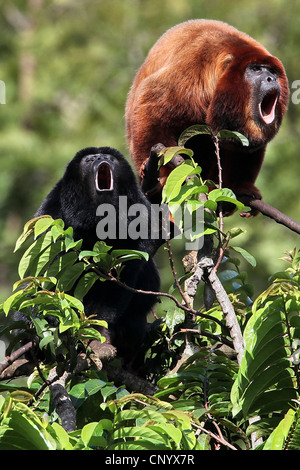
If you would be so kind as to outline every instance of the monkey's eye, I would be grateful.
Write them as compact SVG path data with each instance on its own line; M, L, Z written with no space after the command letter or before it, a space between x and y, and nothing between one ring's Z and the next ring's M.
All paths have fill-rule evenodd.
M258 64L254 64L249 67L251 71L252 71L259 74L264 72L272 74L275 77L273 78L278 78L278 74L275 68L263 65Z
M262 70L262 66L260 65L254 65L250 67L252 71L257 72L261 72Z
M269 72L274 75L274 76L278 78L278 74L277 70L271 67L268 67Z
M94 155L90 155L84 158L84 163L90 163L94 162L95 158L95 157Z

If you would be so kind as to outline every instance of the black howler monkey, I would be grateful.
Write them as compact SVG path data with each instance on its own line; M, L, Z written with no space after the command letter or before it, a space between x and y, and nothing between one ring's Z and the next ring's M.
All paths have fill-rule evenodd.
M68 165L62 178L46 197L35 216L50 215L55 219L63 219L66 227L73 226L74 240L83 239L83 249L92 249L98 239L96 229L100 219L96 214L100 204L110 204L116 211L116 224L121 218L127 227L130 221L126 213L119 214L119 197L125 195L128 207L138 203L147 209L142 215L150 219L150 203L138 187L135 176L129 164L121 153L115 149L108 147L90 147L79 151ZM124 358L128 362L135 356L143 340L146 330L146 317L157 299L153 296L133 293L111 282L103 282L97 281L83 299L86 314L97 314L98 318L108 321L107 340L117 348L118 355ZM103 241L114 248L139 250L149 253L149 260L133 260L126 262L121 273L121 280L129 286L137 289L158 291L160 283L158 272L152 257L156 249L156 242L149 237L132 239L128 237L119 241L114 234L118 234L118 226L112 235Z
M220 151L223 174L223 186L231 188L242 202L244 196L261 199L261 193L254 185L262 164L267 143L276 135L286 111L289 93L287 78L282 63L251 37L222 22L209 20L191 20L173 27L164 34L152 48L136 76L129 94L126 107L127 136L132 158L138 170L148 157L151 147L159 142L166 146L177 145L179 134L190 126L197 124L206 124L215 132L225 129L240 132L248 138L250 147L244 147L239 143L228 140L221 142ZM187 142L186 146L194 150L194 158L202 168L202 177L218 182L217 164L212 142L209 136L197 136Z

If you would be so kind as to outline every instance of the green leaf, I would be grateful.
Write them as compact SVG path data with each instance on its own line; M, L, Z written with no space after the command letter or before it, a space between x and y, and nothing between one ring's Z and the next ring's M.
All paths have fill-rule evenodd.
M59 331L63 332L71 328L75 328L77 331L80 327L80 323L79 318L76 312L66 303L66 305L62 305L64 315L60 316Z
M169 438L173 440L176 445L176 448L180 449L180 444L182 437L182 433L180 429L176 428L173 424L167 423L160 423L162 424L153 425L151 426L151 430L157 431L158 433L169 436Z
M183 147L187 141L193 137L197 135L205 134L209 135L213 135L212 131L210 127L206 125L193 125L188 128L182 132L178 140L178 144Z
M31 263L28 269L31 275L36 276L43 274L45 274L45 270L52 262L64 249L64 240L59 240L50 245L37 256L35 260ZM50 273L51 276L51 270Z
M252 266L255 267L256 265L256 261L254 257L248 252L244 249L240 247L231 246L231 250L232 249L237 252L241 254L246 261Z
M83 240L74 241L72 238L68 237L65 240L65 245L66 251L73 250L80 250Z
M103 436L103 428L101 420L100 422L91 422L84 426L81 432L81 438L85 445L85 446L90 447L106 447L107 443L106 439Z
M78 262L72 266L64 269L58 279L57 288L58 286L59 290L67 292L70 291L74 284L84 271L85 267L85 263L83 262Z
M20 402L18 405L18 411L14 410L11 411L8 418L3 426L0 426L0 449L5 450L56 450L56 445L53 439L48 432L44 429L42 424L34 414L29 412L26 406L22 407ZM33 422L31 419L32 416Z
M245 350L235 382L231 392L231 398L233 405L233 416L237 415L242 411L244 418L250 413L266 414L275 411L285 411L291 402L297 396L293 384L293 373L290 360L290 354L287 350L285 340L287 328L284 322L285 316L283 312L284 303L280 297L275 300L266 302L263 308L258 309L253 305L253 315L248 321L244 332Z
M298 398L297 390L294 388L285 388L281 387L277 390L274 389L266 391L258 396L252 405L252 409L254 409L256 414L263 416L267 416L268 414L276 412L281 413L289 408L289 406L293 406L293 404ZM288 382L289 380L289 385L291 385L291 372L286 371L280 379L285 375Z
M53 276L58 277L62 271L74 265L77 260L77 256L75 252L67 252L69 253L64 253L60 256L59 256L51 263L49 267L47 267L45 272L44 275L47 276Z
M164 450L170 450L170 447L163 444L149 442L142 437L141 439L136 438L134 441L121 441L114 444L111 444L108 448L108 450L116 450L121 451L128 450L126 451L148 450L153 450L157 451Z
M49 334L49 335L44 337L39 343L39 348L42 349L50 343L54 341L54 337L53 336Z
M106 244L104 241L97 241L92 249L98 253L106 253L110 251L112 247L107 245Z
M253 352L255 355L255 361L251 358L249 361L247 369L245 372L247 380L250 381L255 378L255 376L271 365L286 357L286 352L284 346L284 339L280 336L276 337L274 334L277 330L278 334L282 334L282 329L279 325L275 325L272 333L272 337L269 342L267 337L263 340L263 344L261 348L257 351L257 347Z
M73 446L71 442L70 443L70 438L67 432L58 423L54 422L49 430L49 431L55 439L58 444L58 446L57 450L72 450Z
M231 189L225 188L220 188L212 190L208 195L210 201L211 200L217 202L229 202L233 204L240 210L244 209L244 204L237 200L234 194Z
M296 412L290 408L286 414L284 418L282 419L278 425L273 431L268 438L263 447L263 450L283 450L284 444L287 438L295 419Z
M187 185L183 185L185 186L182 186L177 196L173 198L172 197L172 202L176 204L181 205L184 201L188 200L193 196L199 195L201 193L205 193L205 195L208 191L208 187L205 185L195 185L191 186ZM197 182L199 181L198 179Z
M148 262L149 257L148 253L136 250L115 249L111 253L112 258L116 258L113 261L113 266L116 264L130 260L137 259L144 259Z
M55 277L51 276L28 276L27 278L21 279L14 283L13 288L14 291L20 289L18 288L22 289L28 293L29 289L33 287L39 287L44 285L44 283L49 283L55 285L56 285L57 281Z
M175 155L180 154L185 154L191 157L193 156L193 151L182 146L176 146L172 147L168 147L161 152L159 153L163 155L163 165L167 164Z
M77 384L73 386L69 393L73 404L76 409L77 409L91 396L97 393L105 386L106 386L106 382L99 379L91 379L86 382Z
M206 202L205 200L204 207L214 212L215 210L216 212L217 207L217 203L216 201L208 200Z
M94 272L89 272L85 274L79 279L74 292L74 297L79 298L81 301L94 284L99 278L99 276Z
M201 173L201 168L192 166L187 160L173 170L168 177L163 189L163 202L168 202L178 196L182 185L185 181L188 176L192 175L196 175Z
M247 138L242 134L236 131L222 130L218 132L217 136L219 140L228 139L233 139L237 140L244 146L249 146L249 142Z
M232 239L240 235L241 234L246 233L246 230L244 230L238 227L233 227L235 228L230 229L228 233L230 234L230 238Z
M36 238L43 233L47 231L49 227L53 224L54 221L52 217L48 216L43 216L37 220L34 227L34 237Z
M123 446L123 441L129 440L130 441L135 438L142 439L139 444L145 445L144 449L147 450L147 444L152 446L153 450L157 446L162 446L166 449L172 449L172 447L167 436L164 432L158 432L153 430L150 426L146 428L142 427L133 427L125 426L116 430L112 435L112 439L117 441L113 446L114 449L121 449ZM118 441L120 441L121 447L119 447ZM132 442L130 448L134 448Z
M58 238L62 237L65 238L64 223L62 220L58 219L57 219L53 225L51 229L52 237L53 235L53 239L55 242Z
M67 305L79 310L81 313L84 309L83 303L80 300L69 294L65 293L59 293L58 296L63 299L67 302Z
M263 396L269 388L275 384L286 375L289 364L288 360L283 360L276 364L271 366L266 369L260 374L255 376L255 380L249 384L249 385L245 390L240 399L242 406L244 416L247 416L248 413L253 413L257 411L257 403L258 397L262 396L264 403L269 404L269 401L266 401L266 396L267 395ZM277 409L273 409L273 411L278 411ZM290 374L287 375L290 377Z
M81 328L78 330L78 334L81 339L94 339L103 342L105 341L105 337L98 331L94 328Z
M85 251L81 251L78 257L79 260L82 260L84 258L88 258L92 256L95 257L93 256L97 256L100 254L96 251L86 250Z
M31 219L26 223L24 227L23 232L18 239L15 246L14 252L16 252L26 241L33 233L36 222L41 219L48 219L51 217L47 215L45 215L40 217ZM51 220L53 220L52 217Z
M36 240L26 251L22 257L19 264L19 268L18 272L21 279L24 277L26 273L33 264L38 262L41 253L45 250L52 244L53 240L51 232L47 232L47 233ZM32 275L34 273L29 273Z
M14 293L3 303L3 310L6 315L10 312L14 305L16 300L20 299L24 295L23 291L18 291Z
M44 336L44 332L47 331L49 325L46 319L44 318L39 317L36 317L32 318L32 323L34 324L37 334L39 337L43 337ZM48 331L47 334L48 336Z
M179 309L176 305L176 307L169 310L168 311L166 317L166 323L169 329L171 334L173 334L174 330L174 329L177 325L182 323L185 319L185 314L182 309Z

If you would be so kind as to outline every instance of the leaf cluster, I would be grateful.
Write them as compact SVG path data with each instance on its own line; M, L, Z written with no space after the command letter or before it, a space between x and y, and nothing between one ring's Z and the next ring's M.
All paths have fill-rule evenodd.
M263 449L300 448L298 407L299 379L298 366L300 336L299 311L299 284L300 280L299 253L295 251L285 258L291 263L287 270L274 275L270 287L249 306L244 331L246 350L240 368L234 358L228 357L220 350L216 342L206 338L206 345L200 343L198 350L185 361L176 372L166 372L157 382L158 389L153 398L140 394L131 394L123 387L117 387L98 371L92 368L84 374L73 379L68 386L68 392L76 409L78 422L76 431L68 433L59 424L56 413L51 410L49 391L38 399L33 399L41 384L41 376L36 372L26 381L1 382L0 447L8 449L131 449L192 450L210 449L214 447L245 449L251 448L250 436L253 431L264 438ZM32 298L31 302L36 308L44 293L47 300L51 292L56 299L55 309L60 311L58 299L67 295L59 292L34 290L44 282L49 282L49 278L33 278L28 283L27 297L11 299L6 304L5 309L16 304L22 311L26 311L29 291ZM165 342L169 335L169 345L175 344L171 333L176 332L176 321L162 321L161 332ZM212 321L198 322L203 330L217 332L218 327ZM78 314L81 301L65 298ZM221 311L215 305L209 312L220 318ZM72 334L79 340L81 332L72 325ZM48 300L44 301L39 314L45 309L48 314ZM259 415L259 420L249 425L249 419ZM38 292L41 297L36 305L34 299ZM79 314L79 323L84 321ZM179 326L183 318L178 317ZM33 401L34 407L28 403ZM51 307L53 313L53 299Z
M219 276L232 302L243 333L245 352L239 365L233 350L229 354L224 348L230 338L225 328L224 313L213 298L209 308L199 305L195 322L190 328L187 324L187 315L178 302L166 312L148 349L146 360L149 378L157 388L154 396L131 392L124 386L117 386L94 364L83 373L72 374L66 388L77 414L77 430L67 433L61 426L43 377L54 365L63 364L65 370L74 372L77 354L86 349L87 339L103 339L94 327L105 324L93 316L85 317L82 299L96 281L109 282L116 281L126 260L148 257L142 252L113 249L102 242L97 242L91 251L82 250L82 242L73 240L72 229L64 227L63 222L46 216L28 222L16 245L16 251L28 244L19 264L20 280L14 284L14 291L1 307L6 315L15 309L29 319L27 323L7 323L0 333L20 327L39 341L39 347L50 352L50 357L27 379L4 380L0 381L0 449L47 449L164 450L255 449L251 437L262 438L259 449L300 449L299 390L300 323L299 318L300 254L297 250L287 253L284 260L290 264L287 269L272 276L269 287L255 299L246 275L240 269L240 255L254 268L256 263L252 255L242 248L230 245L231 240L243 232L235 228L224 234L216 209L219 203L230 202L240 209L240 204L226 188L213 188L201 179L201 170L194 162L190 151L185 149L188 158L176 171L176 183L168 180L164 190L164 198L171 208L191 202L204 207L206 216L202 235L213 236L216 242L215 255L223 248ZM168 296L176 299L191 273L187 273L171 286ZM184 151L182 145L165 151L161 164L165 164L176 153ZM199 286L196 300L207 297L206 284ZM188 132L210 132L206 129L197 128ZM237 138L225 133L220 138ZM49 317L54 317L55 323L49 322Z
M32 238L32 242L22 255L19 265L19 271L20 280L14 284L12 294L3 304L2 309L6 316L13 310L21 313L25 321L9 322L1 330L2 334L10 330L16 330L22 333L16 334L11 347L23 337L29 338L38 343L40 349L47 347L50 351L52 358L59 357L66 357L71 346L74 354L82 341L94 339L104 341L96 327L107 326L106 322L97 319L93 314L86 318L82 300L97 280L108 281L111 271L117 278L122 269L122 263L132 259L143 258L147 259L148 255L142 252L126 250L113 250L103 242L97 242L91 251L81 250L82 240L74 241L73 236L73 231L71 227L65 229L63 221L59 219L55 220L48 216L41 216L28 222L25 226L22 234L17 241L15 250L18 250Z

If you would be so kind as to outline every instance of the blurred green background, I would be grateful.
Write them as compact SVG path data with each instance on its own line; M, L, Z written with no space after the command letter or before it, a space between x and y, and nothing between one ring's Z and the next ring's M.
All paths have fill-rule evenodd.
M1 301L10 293L12 284L17 278L18 254L13 254L13 247L26 221L31 218L47 193L62 175L67 163L79 149L88 146L114 146L128 156L125 134L124 108L127 94L136 71L143 61L149 49L163 32L173 25L192 18L206 18L223 20L246 32L262 43L271 53L279 57L285 65L290 84L300 78L300 2L295 0L249 0L245 2L217 0L29 0L11 1L1 2L0 21L0 79L6 84L6 104L0 105L0 296ZM300 106L290 101L288 113L279 133L269 146L266 159L257 183L266 201L299 221L300 204L299 187L300 162L298 146L299 138ZM284 266L280 258L284 252L297 245L298 235L262 216L245 221L237 214L226 220L226 228L241 226L248 232L235 241L256 256L258 264L255 270L248 265L247 270L259 293L267 284L268 275ZM164 280L168 269L161 250L156 257Z

